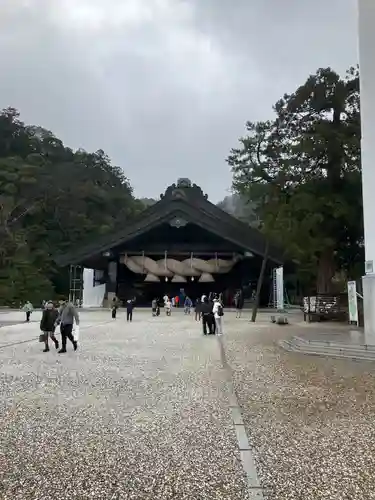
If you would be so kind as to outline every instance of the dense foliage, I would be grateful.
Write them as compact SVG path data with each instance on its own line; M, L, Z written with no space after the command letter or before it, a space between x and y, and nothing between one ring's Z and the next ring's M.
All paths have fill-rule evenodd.
M52 257L106 233L135 215L144 205L133 198L131 187L121 168L112 165L109 159L101 149L92 154L82 150L72 151L50 132L42 128L27 126L19 119L19 113L10 107L0 112L0 304L17 304L29 299L36 303L57 293L66 293L68 288L67 273L55 268Z
M283 244L289 258L299 263L300 278L304 281L305 290L323 292L331 292L338 274L344 272L345 276L354 279L361 274L364 259L360 159L360 121L359 76L357 69L350 69L344 79L329 68L319 70L293 93L287 94L274 105L274 120L246 123L247 135L240 139L240 147L232 150L228 160L233 173L233 188L244 198L254 203L264 231L272 238Z
M217 206L226 212L240 220L255 228L259 228L259 218L256 212L256 205L250 200L248 200L243 196L235 192L234 194L226 196L223 200L218 203L217 202Z

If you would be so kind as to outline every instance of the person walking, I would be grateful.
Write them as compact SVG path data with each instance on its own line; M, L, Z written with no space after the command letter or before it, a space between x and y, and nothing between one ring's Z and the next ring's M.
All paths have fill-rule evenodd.
M57 321L59 314L55 308L53 303L51 301L47 302L43 311L42 318L40 324L40 328L44 335L44 339L45 347L43 352L49 352L49 337L54 343L57 350L59 347L59 343L55 336L56 321Z
M66 353L67 339L69 339L72 344L75 352L78 347L78 342L74 339L73 334L73 325L75 320L76 325L79 326L79 316L77 311L73 304L69 302L64 298L60 303L59 315L57 319L56 324L60 324L60 328L62 344L62 348L60 349L59 354Z
M224 316L223 306L221 302L218 297L215 297L214 299L212 312L214 316L216 328L217 335L221 336L223 333L223 314Z
M184 311L185 315L190 315L191 313L192 301L189 296L186 296L184 303Z
M128 321L132 322L133 311L134 307L134 301L130 299L129 299L126 304L127 316L127 321L130 322Z
M30 318L31 314L33 311L33 306L30 301L27 301L24 305L22 309L26 314L26 322L30 322Z
M179 306L180 299L178 295L176 295L174 299L175 301L175 307L178 308Z

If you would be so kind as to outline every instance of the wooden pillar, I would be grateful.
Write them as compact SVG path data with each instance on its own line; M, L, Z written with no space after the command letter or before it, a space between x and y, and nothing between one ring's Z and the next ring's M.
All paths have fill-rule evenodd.
M109 261L108 265L106 285L105 304L108 307L117 293L117 283L118 261Z

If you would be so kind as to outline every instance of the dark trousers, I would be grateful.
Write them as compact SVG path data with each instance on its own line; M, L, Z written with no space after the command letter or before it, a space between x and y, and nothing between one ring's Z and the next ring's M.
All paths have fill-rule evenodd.
M209 334L213 334L214 332L214 323L212 319L212 315L210 314L203 314L202 316L202 320L203 334L206 335L207 335L207 326L208 328L208 332Z
M132 317L133 311L129 310L127 310L127 321L132 321Z
M117 310L116 308L112 308L112 318L115 319L117 314Z
M26 321L29 322L30 321L30 317L31 313L32 312L28 311L26 313Z
M66 350L67 340L68 339L70 340L74 347L76 343L75 341L72 333L73 327L73 325L61 325L60 329L61 333L62 345L62 350Z

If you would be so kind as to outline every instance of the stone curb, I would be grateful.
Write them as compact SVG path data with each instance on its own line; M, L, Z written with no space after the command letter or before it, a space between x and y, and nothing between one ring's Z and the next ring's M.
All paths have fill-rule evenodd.
M237 439L238 448L240 455L242 466L246 476L249 496L249 500L263 500L264 498L263 492L257 472L252 450L243 420L241 407L240 407L233 383L232 369L228 363L222 337L217 336L219 346L222 365L225 372L229 390L229 405L233 424Z

